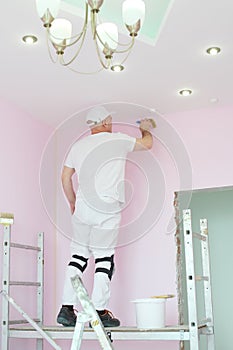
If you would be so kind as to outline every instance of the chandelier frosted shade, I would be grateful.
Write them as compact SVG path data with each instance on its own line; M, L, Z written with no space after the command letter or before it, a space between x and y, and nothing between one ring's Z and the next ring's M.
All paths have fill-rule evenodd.
M145 5L144 1L140 0L125 0L123 3L122 8L122 12L123 20L126 25L131 26L135 24L140 20L142 26L145 16Z
M97 38L97 43L102 52L107 56L111 56L114 51L117 47L118 43L118 31L117 26L113 23L102 23L97 26L96 30L98 35Z
M55 43L55 47L59 47L63 50L64 50L66 46L70 43L70 39L72 35L72 26L71 22L66 19L60 18L53 20L50 30L50 36L53 43L54 45Z

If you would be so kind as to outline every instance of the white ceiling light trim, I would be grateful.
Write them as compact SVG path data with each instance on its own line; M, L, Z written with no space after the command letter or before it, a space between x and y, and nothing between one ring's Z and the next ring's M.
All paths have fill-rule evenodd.
M221 52L221 48L216 46L214 48L214 46L212 47L208 47L210 48L206 49L207 54L214 56L219 54Z
M183 89L179 91L179 94L182 96L187 97L185 96L189 96L194 92L190 89Z
M26 35L22 37L23 42L29 45L36 43L38 40L36 36L32 35Z

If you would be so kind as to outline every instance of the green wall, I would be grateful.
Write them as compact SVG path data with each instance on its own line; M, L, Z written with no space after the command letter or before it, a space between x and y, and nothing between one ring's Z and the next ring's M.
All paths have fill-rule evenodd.
M199 222L201 218L208 218L210 252L211 274L213 302L215 337L216 350L233 350L233 341L231 336L233 332L233 300L232 296L233 292L233 199L233 187L218 188L197 190L192 192L191 201L189 207L192 211L192 226L194 232L199 232ZM177 192L177 196L180 217L185 204L184 204L190 191ZM203 304L201 289L198 282L197 296L199 309L200 309L199 320L204 319ZM200 250L196 243L194 248L195 252L196 269L198 273L201 268L201 259ZM201 336L201 350L207 350L206 338ZM185 280L182 276L182 284L185 289ZM188 343L184 349L189 349ZM186 298L184 298L184 304L186 305ZM182 229L182 222L179 227ZM182 255L182 264L184 263ZM185 312L187 308L185 305Z

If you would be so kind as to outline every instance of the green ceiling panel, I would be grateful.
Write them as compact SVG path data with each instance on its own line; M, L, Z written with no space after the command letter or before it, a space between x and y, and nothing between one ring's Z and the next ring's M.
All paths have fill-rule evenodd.
M145 0L146 10L146 14L144 23L142 28L139 34L139 38L141 37L142 40L150 44L155 44L161 29L161 28L165 21L167 15L172 4L175 0ZM124 33L128 33L122 21L121 10L121 5L123 2L123 0L119 1L105 0L100 10L100 14L102 21L108 21L113 22L117 24L120 32ZM79 10L84 8L85 0L63 0L64 4L68 5L69 11L72 11L72 8Z

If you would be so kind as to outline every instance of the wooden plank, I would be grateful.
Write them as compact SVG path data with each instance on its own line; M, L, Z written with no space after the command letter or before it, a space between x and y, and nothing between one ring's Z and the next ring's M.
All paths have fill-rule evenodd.
M115 332L137 332L141 333L162 332L178 332L182 331L186 332L190 330L189 329L188 325L173 325L171 326L167 326L163 328L149 329L140 329L136 327L112 327L107 328L108 331ZM62 332L73 332L74 328L74 327L51 326L45 326L46 325L42 326L43 331ZM11 326L10 329L11 331L15 330L20 331L34 331L34 328L30 326L16 327ZM93 329L89 327L85 327L83 332L94 332L94 330ZM200 329L206 327L206 324L202 324L198 325L199 330Z

